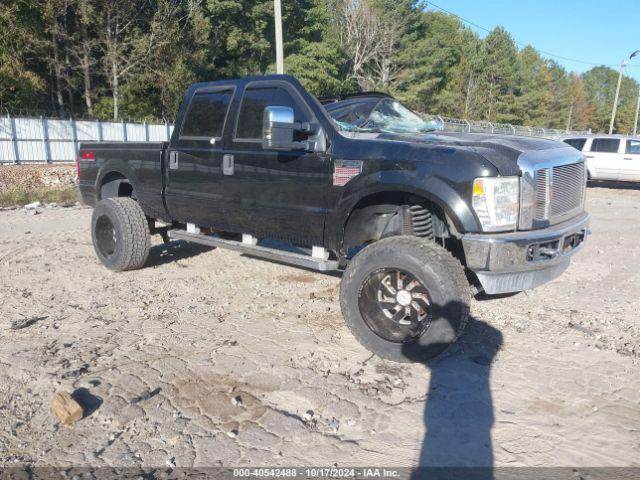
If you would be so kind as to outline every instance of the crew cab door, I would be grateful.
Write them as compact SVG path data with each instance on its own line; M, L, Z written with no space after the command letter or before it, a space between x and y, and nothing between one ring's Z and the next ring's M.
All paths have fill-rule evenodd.
M587 160L589 169L594 179L601 180L617 180L619 176L621 157L619 151L621 142L619 138L596 137L591 140L591 144L587 146L585 153Z
M234 86L217 86L196 90L192 95L181 123L180 130L174 133L168 155L165 195L168 211L172 219L183 222L191 222L203 226L215 226L223 222L225 215L221 198L221 168L223 152L223 132L229 109L234 93Z
M236 114L236 122L230 143L225 150L225 169L222 180L225 204L230 230L251 234L260 237L271 237L298 244L322 245L327 196L330 185L330 163L324 152L311 152L298 150L284 151L264 150L262 144L263 111L269 106L282 106L293 108L296 123L316 121L313 111L293 86L287 82L275 80L249 82L246 86Z
M629 139L623 141L623 147L624 151L620 165L619 180L628 181L640 181L640 139Z

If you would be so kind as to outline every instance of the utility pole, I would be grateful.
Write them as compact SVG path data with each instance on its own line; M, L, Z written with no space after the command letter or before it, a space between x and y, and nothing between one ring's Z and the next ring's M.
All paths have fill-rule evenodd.
M609 130L609 134L612 134L613 132L614 123L618 104L619 95L621 84L624 68L627 63L623 60L621 64L615 95L612 112Z
M640 109L640 89L639 87L638 96L634 122L633 135L635 136L637 133L638 116Z
M275 27L276 45L276 66L278 74L284 74L284 63L283 42L282 23L281 0L274 0Z

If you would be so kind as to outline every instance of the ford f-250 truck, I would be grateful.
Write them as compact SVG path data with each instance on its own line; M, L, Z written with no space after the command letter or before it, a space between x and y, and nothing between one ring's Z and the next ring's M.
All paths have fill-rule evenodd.
M584 156L567 144L538 138L441 132L386 94L365 93L322 104L290 76L273 75L191 85L184 99L169 143L82 143L78 159L79 187L84 203L94 206L91 228L96 255L108 268L119 271L142 268L149 254L151 233L173 239L238 250L254 256L322 271L343 270L340 294L341 309L348 327L363 345L381 357L398 361L423 361L438 355L458 337L467 319L471 293L499 294L530 289L558 277L586 239L589 217L584 211L586 176Z

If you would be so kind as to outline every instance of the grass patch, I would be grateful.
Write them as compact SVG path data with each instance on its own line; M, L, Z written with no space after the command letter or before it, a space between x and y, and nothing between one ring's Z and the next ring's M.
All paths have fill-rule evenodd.
M0 192L0 207L21 206L34 202L39 201L43 203L58 203L62 204L75 202L79 200L77 187L73 187L57 188L42 188L32 189L10 188Z

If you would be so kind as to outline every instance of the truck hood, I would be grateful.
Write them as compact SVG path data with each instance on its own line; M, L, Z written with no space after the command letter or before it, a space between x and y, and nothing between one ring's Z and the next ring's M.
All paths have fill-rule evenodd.
M560 142L541 138L510 135L500 135L488 134L435 132L422 134L383 133L378 136L378 140L401 141L406 142L467 148L480 155L494 166L502 176L521 175L521 170L518 165L518 160L522 153L555 149L564 150L573 148ZM558 154L563 155L559 150Z

